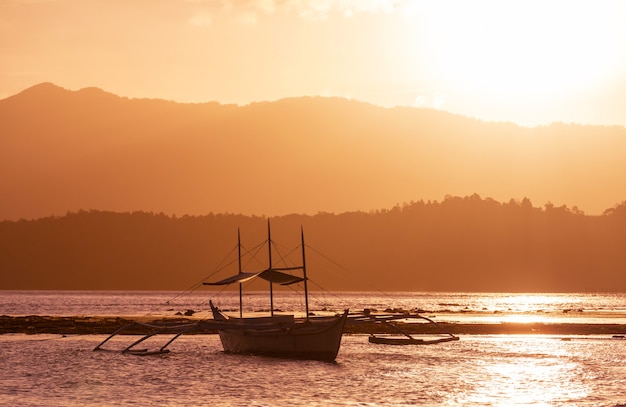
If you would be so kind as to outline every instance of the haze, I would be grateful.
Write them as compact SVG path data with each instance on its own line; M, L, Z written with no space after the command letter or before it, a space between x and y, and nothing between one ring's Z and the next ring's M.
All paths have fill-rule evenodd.
M215 0L4 0L0 4L0 289L175 289L205 274L238 226L263 233L266 215L276 220L276 232L305 225L312 242L359 274L338 283L334 271L319 275L324 286L336 289L363 289L381 279L388 290L625 291L626 194L626 2L590 1Z
M503 202L528 198L536 205L564 205L594 216L623 202L626 173L626 128L556 124L534 128L484 122L431 109L417 108L384 108L339 98L305 97L247 105L183 104L156 100L126 99L92 87L72 92L49 83L37 85L0 102L0 212L0 219L29 219L92 209L122 212L139 210L181 215L201 215L211 213L235 213L275 216L289 214L383 209L414 200L442 200L446 195L467 196L477 193Z
M158 98L186 102L217 102L242 104L304 96L341 96L382 106L430 107L489 121L508 121L527 126L557 122L626 126L626 23L626 3L619 1L423 1L381 0L329 1L325 0L273 1L134 0L130 1L4 0L0 5L0 100L39 83L48 81L72 90L95 86L122 96Z

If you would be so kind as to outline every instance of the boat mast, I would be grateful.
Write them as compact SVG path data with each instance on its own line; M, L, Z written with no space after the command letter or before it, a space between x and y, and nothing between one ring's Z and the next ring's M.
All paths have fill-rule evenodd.
M269 266L268 268L271 272L272 268L272 259L271 238L270 224L270 220L268 217L268 252ZM269 284L270 290L270 315L272 316L274 315L273 296L273 284L270 276Z
M240 229L238 226L238 271L240 276L242 272L241 246L240 235ZM242 297L242 284L240 281L239 286L239 298L240 318L244 317L243 316Z
M301 225L301 234L302 256L302 268L304 281L305 303L306 320L309 321L309 306L308 295L307 276L306 267L305 248L304 235L303 231L303 227Z

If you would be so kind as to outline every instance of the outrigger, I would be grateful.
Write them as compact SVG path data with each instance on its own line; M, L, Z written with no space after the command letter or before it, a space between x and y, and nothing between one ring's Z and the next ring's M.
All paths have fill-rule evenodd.
M120 328L110 335L93 349L94 351L105 350L102 346L117 335L141 335L141 337L122 349L120 352L139 356L160 355L170 353L168 346L181 336L185 334L216 333L220 330L233 330L240 329L244 334L255 328L247 323L256 324L256 328L266 328L280 329L280 320L283 327L297 321L291 316L274 316L248 319L244 318L240 326L235 326L236 321L228 321L216 316L214 320L202 320L184 323L179 321L169 322L154 322L150 323L134 322ZM346 322L346 326L358 332L369 332L368 343L386 345L429 345L447 342L458 341L459 337L451 333L445 332L438 323L417 313L396 313L376 314L366 311L348 314ZM136 347L151 338L164 335L174 335L157 349L139 348ZM407 322L408 326L415 326L420 325L419 333L411 333L397 325L397 322ZM426 320L429 324L421 324L409 322L418 319ZM214 313L219 312L211 302ZM417 335L426 335L426 338L418 338ZM261 322L266 317L266 323ZM422 325L430 327L425 329Z
M155 323L149 323L133 322L120 328L119 328L93 349L94 351L103 350L102 346L114 337L123 333L130 334L134 334L141 333L142 337L123 349L121 353L128 353L143 356L169 353L171 351L167 347L175 340L183 334L198 330L200 323L196 322L179 324L177 323L171 324L163 323L159 324ZM146 348L136 348L134 347L158 334L173 334L174 336L157 350L150 350ZM147 330L147 333L143 333Z
M272 244L268 219L268 243L269 267L257 272L242 272L240 232L237 241L239 263L238 274L206 285L220 285L239 284L240 292L240 304L239 317L230 316L225 314L210 302L213 319L193 321L163 321L147 323L135 322L119 328L92 350L103 350L103 346L114 337L123 334L142 334L140 338L124 348L121 352L136 355L159 355L169 353L168 346L182 335L194 333L219 333L225 353L252 354L281 357L330 361L334 361L339 350L345 325L359 326L358 332L371 332L369 342L375 344L402 345L432 344L459 340L455 335L441 332L439 325L430 319L419 314L401 313L376 314L365 310L361 313L349 314L348 310L333 316L312 317L309 308L305 254L304 234L301 228L302 261L301 265L289 267L277 267L272 264ZM243 318L241 284L255 278L260 278L269 282L270 300L270 317L261 317ZM274 315L272 283L284 285L304 283L305 317L296 319L293 315ZM425 320L438 328L428 330L429 334L438 336L433 339L421 339L402 329L393 322L407 321L412 319ZM174 335L156 350L136 347L156 335ZM381 335L372 333L380 331L380 324L403 335L393 337L386 334ZM293 275L288 272L300 270L303 276ZM415 326L424 324L410 324Z
M267 240L269 265L266 269L254 272L242 272L240 235L238 231L238 246L239 268L237 275L204 285L222 285L239 284L241 301L241 287L243 283L256 278L260 278L269 282L270 300L270 317L242 318L242 307L240 302L240 317L236 318L223 313L211 303L213 321L200 321L187 324L170 326L159 324L147 324L133 323L116 331L93 350L100 350L105 343L115 336L132 328L142 327L149 330L144 336L127 347L121 352L142 355L168 353L167 346L183 334L201 329L212 329L218 333L224 349L225 353L248 354L328 361L334 361L339 351L344 328L348 315L348 310L336 315L327 317L310 317L308 303L307 272L305 258L304 234L301 227L302 264L290 267L278 267L272 264L272 244L269 219ZM274 315L273 294L273 284L287 285L304 283L305 309L305 317L296 319L293 315ZM157 350L137 349L135 346L160 333L173 333L174 337ZM302 275L292 275L291 271L300 271Z
M386 333L380 334L371 332L368 340L370 343L388 345L428 345L454 341L458 341L460 338L452 333L444 332L442 328L438 323L427 317L423 316L418 313L400 313L372 314L368 309L363 312L358 314L351 314L348 323L366 325L368 324L381 325L391 329L382 329L385 331L395 331L395 333ZM410 333L393 322L405 321L407 326L415 326L420 325L420 335L428 335L428 337L422 338L417 338L417 333ZM412 320L426 320L428 324L408 322ZM424 329L422 325L427 325L429 329ZM370 331L379 331L379 329L370 329Z

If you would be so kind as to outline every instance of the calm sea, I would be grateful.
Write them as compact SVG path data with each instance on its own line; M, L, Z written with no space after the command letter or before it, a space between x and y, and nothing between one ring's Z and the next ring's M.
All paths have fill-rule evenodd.
M106 336L99 335L72 336L8 334L0 336L0 405L35 406L130 406L203 406L214 405L237 406L388 406L419 405L434 406L459 405L482 406L626 406L626 341L604 336L495 335L463 335L460 341L428 346L397 347L369 344L365 335L345 336L336 363L286 360L223 354L217 335L183 336L169 346L171 353L164 356L141 357L113 352L91 352ZM388 309L420 310L441 320L471 322L530 321L563 321L579 323L626 323L626 294L539 294L411 293L317 293L312 294L311 308L317 312L337 310ZM84 315L161 316L192 309L201 317L207 312L209 297L223 308L237 308L239 294L231 292L196 292L183 294L170 292L84 292L0 291L0 315ZM290 292L276 292L275 306L286 311L301 309L300 296ZM244 294L244 308L248 312L266 309L270 306L264 293ZM126 345L133 338L122 337L117 340Z

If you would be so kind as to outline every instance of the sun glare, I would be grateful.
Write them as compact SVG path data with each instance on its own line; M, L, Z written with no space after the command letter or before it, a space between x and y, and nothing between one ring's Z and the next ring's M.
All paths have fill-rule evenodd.
M431 14L437 17L428 23L438 74L445 83L472 93L487 95L506 95L521 98L533 98L539 95L556 94L562 95L574 89L588 87L618 72L613 72L622 62L614 51L621 48L615 42L624 40L624 29L618 19L619 13L615 12L621 5L611 2L588 2L584 3L565 1L541 2L537 4L530 2L514 2L485 1L481 2L455 2L453 8L448 1Z
M505 315L497 319L501 322L510 323L529 323L527 324L536 323L541 323L549 321L545 316L540 315L520 314L508 314L510 315Z

